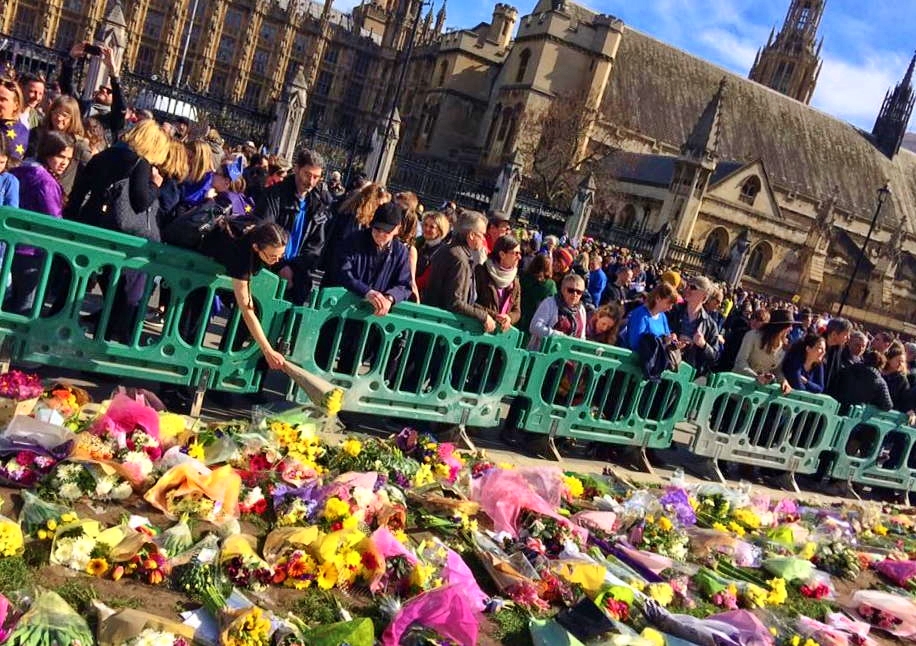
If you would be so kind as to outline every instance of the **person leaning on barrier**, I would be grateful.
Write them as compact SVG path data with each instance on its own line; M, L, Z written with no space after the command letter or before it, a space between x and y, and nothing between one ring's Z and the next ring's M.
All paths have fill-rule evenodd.
M759 329L749 331L744 337L735 359L734 372L755 378L762 385L779 384L783 393L788 395L792 388L782 371L788 334L795 324L794 316L787 310L773 310L770 316L770 320Z
M793 389L818 394L824 393L825 384L823 362L826 350L826 343L823 338L815 333L809 332L793 344L787 352L783 362L783 372Z
M479 262L480 254L485 248L485 240L487 221L483 214L473 211L464 211L459 220L453 244L446 250L436 255L431 264L427 287L422 296L424 304L478 320L486 332L494 332L496 328L496 320L487 313L486 309L477 304L475 269Z
M290 283L290 298L294 304L301 305L305 303L317 279L326 240L326 232L330 217L329 208L333 200L321 180L325 163L318 153L302 148L296 155L293 172L282 181L265 190L255 207L254 218L261 222L275 222L289 233L289 240L278 274Z
M694 367L698 377L708 374L718 358L720 351L718 326L703 306L715 289L711 281L702 276L697 276L686 282L684 302L673 307L667 314L669 329L677 338L683 361Z
M892 411L893 403L887 385L881 374L886 362L885 356L879 352L869 350L863 355L862 362L842 369L837 375L832 395L844 408L840 411L845 414L851 406L860 405L870 405L884 411Z
M531 337L528 348L536 351L540 346L542 339L559 334L580 339L586 339L587 317L585 308L582 304L582 297L585 292L585 280L577 274L569 273L561 281L559 293L553 297L543 300L532 318L529 330Z
M355 232L348 238L341 253L335 283L342 286L370 303L376 316L383 316L389 313L392 306L409 298L412 293L408 250L398 237L404 211L396 204L389 202L377 207L369 228Z
M426 288L432 263L435 256L441 252L448 249L448 241L451 234L451 226L449 220L443 213L433 211L425 214L422 221L422 236L417 239L416 246L418 252L416 274L417 287L421 294Z
M903 344L898 341L893 341L887 350L885 367L882 371L882 376L887 384L895 410L903 412L907 411L907 394L911 386L907 373L906 352Z
M826 392L832 394L834 380L841 370L849 366L843 363L843 350L852 332L852 325L849 320L842 318L835 318L828 321L824 334L827 348L824 361Z
M504 235L497 239L489 256L485 263L476 267L475 274L477 297L477 304L485 308L490 316L495 320L499 329L504 332L517 324L521 316L520 302L521 290L518 275L518 265L521 254L519 241L511 235Z
M661 339L667 343L677 341L672 335L666 314L676 304L678 296L675 287L667 281L661 281L648 295L646 303L634 309L629 316L624 337L626 347L635 352L639 349L642 337L647 334Z

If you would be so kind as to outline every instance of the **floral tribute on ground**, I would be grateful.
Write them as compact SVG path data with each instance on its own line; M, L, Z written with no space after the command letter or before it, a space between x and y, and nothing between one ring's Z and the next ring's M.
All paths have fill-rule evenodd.
M862 502L825 507L718 485L674 482L657 488L634 488L609 475L569 473L555 466L524 467L493 462L482 452L468 454L409 427L389 438L324 435L325 422L298 408L262 419L203 424L155 408L156 401L123 391L96 405L82 391L57 383L36 394L36 377L22 373L0 382L10 399L36 399L29 418L13 415L0 432L0 480L5 503L0 520L0 644L230 646L457 644L463 646L494 643L757 646L875 645L916 638L916 538L912 510ZM144 601L160 593L182 599L174 613L153 613ZM48 590L27 568L64 574L67 583ZM121 589L143 597L133 608L112 590Z

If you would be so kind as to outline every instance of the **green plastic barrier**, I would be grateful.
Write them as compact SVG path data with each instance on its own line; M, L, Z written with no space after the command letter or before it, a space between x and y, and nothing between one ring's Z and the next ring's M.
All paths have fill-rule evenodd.
M496 334L483 334L479 322L437 309L410 303L400 303L385 317L376 317L367 302L341 288L322 290L313 296L311 307L294 309L291 361L346 389L345 410L402 418L455 424L461 426L495 426L500 418L500 403L504 397L514 392L525 354L520 348L521 336L517 330ZM305 394L297 390L290 395L305 404Z
M797 391L783 396L778 386L761 387L753 378L731 373L719 373L711 376L697 406L695 420L698 430L693 439L691 450L695 455L787 471L792 475L816 473L821 454L831 450L841 418L838 413L838 403L830 397Z
M0 339L9 360L38 363L145 380L239 392L257 391L262 377L256 367L262 354L251 340L236 308L222 316L212 314L217 294L224 305L234 305L230 278L218 275L222 268L210 259L193 252L86 225L16 209L0 208L0 241L6 244L0 271L0 304L18 278L11 274L15 248L24 245L44 250L39 270L39 284L35 303L28 314L16 314L0 305ZM251 283L264 329L269 338L279 338L290 304L281 299L281 280L268 272L261 272ZM120 341L112 340L110 322L124 313L115 311L115 285L126 270L141 270L146 276L140 312ZM162 328L145 325L146 305L157 282L168 286L171 293ZM185 328L182 336L180 322L189 301L198 302L200 311L209 314ZM102 289L95 287L98 277Z
M525 401L519 428L534 433L547 434L550 438L561 437L645 448L667 448L672 444L674 425L685 417L692 397L694 369L682 363L677 373L665 372L658 382L646 381L636 355L629 350L558 335L544 339L541 352L533 352L524 388L519 395Z
M906 415L895 412L883 412L871 407L857 406L843 420L836 440L834 461L830 474L834 478L848 483L888 488L910 492L916 487L916 429L907 425Z

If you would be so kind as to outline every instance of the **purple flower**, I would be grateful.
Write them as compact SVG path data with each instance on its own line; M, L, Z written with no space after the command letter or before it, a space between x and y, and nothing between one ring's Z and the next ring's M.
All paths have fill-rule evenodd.
M406 426L395 438L395 442L397 446L405 455L409 455L416 449L419 439L419 435L417 431Z
M689 501L689 498L685 490L677 487L669 487L664 495L659 499L659 503L667 510L674 511L679 524L683 526L692 526L696 524L696 515Z

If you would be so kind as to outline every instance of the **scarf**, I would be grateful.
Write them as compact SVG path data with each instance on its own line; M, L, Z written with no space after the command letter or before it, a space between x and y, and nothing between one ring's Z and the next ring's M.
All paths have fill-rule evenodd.
M578 337L581 329L585 322L581 319L578 305L575 309L569 307L565 302L560 293L555 296L558 312L558 319L554 329L568 336Z
M423 246L432 249L436 247L442 243L446 236L441 236L434 239L429 239L423 238Z
M491 279L499 289L505 289L513 284L517 275L517 267L507 270L502 268L491 259L487 259L484 265Z

